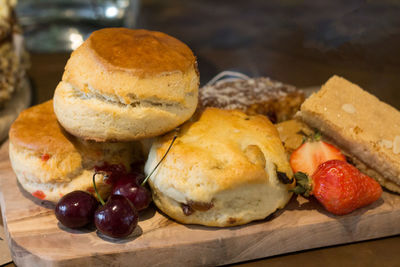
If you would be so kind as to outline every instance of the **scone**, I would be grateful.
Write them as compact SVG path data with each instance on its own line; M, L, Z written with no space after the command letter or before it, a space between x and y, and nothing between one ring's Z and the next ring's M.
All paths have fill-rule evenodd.
M261 114L267 116L274 123L284 121L292 118L299 109L305 98L304 93L300 90L293 86L272 80L266 77L261 77L257 78L252 78L244 80L221 80L212 85L205 86L199 89L199 101L201 107L213 107L225 109L239 109L250 115Z
M208 108L196 119L183 125L174 144L164 160L149 180L153 195L153 199L158 208L172 218L182 223L221 227L239 225L255 220L263 219L278 209L284 207L291 197L288 190L294 185L282 183L278 178L277 171L282 176L291 179L293 174L287 159L276 129L268 119L261 115L251 116L239 111ZM149 173L165 153L174 134L159 137L152 145L148 159L145 166L145 173Z
M55 91L54 100L54 110L61 125L70 133L81 138L99 141L127 141L156 136L168 132L184 122L191 117L197 106L199 78L196 59L189 47L178 40L161 32L120 28L107 28L95 32L76 50L72 54L66 65L64 74Z
M334 76L325 83L320 90L309 97L302 105L299 115L304 122L320 131L348 155L351 155L353 163L363 172L374 178L383 186L390 190L400 193L400 112L362 89L358 86L338 76Z
M9 134L9 154L12 167L19 181L23 188L37 198L56 202L65 194L75 190L84 190L93 193L93 187L92 178L95 166L101 166L105 164L123 164L127 169L135 158L139 156L135 143L97 143L80 140L66 133L60 126L53 111L53 102L49 101L30 108L22 112L11 127ZM111 189L111 185L107 183L102 175L96 175L97 185L102 195L106 196Z

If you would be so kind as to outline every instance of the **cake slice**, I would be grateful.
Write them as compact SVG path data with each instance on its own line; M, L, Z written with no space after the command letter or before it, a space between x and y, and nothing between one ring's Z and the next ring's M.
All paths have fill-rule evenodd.
M236 109L240 110L249 115L261 114L266 116L274 123L280 122L292 118L299 109L305 98L304 93L295 87L287 84L264 77L242 80L238 79L234 80L221 80L212 85L205 86L199 89L199 108L212 107L231 110Z
M317 128L325 136L338 146L347 154L351 155L353 162L361 171L374 178L383 186L392 191L400 193L400 112L396 109L380 100L359 87L343 78L336 76L332 76L318 92L311 95L302 105L299 114L303 121L313 128Z

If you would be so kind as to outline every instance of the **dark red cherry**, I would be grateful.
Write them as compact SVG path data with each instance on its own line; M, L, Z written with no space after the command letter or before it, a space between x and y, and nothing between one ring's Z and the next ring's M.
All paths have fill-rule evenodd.
M108 236L116 238L120 238L128 236L131 234L137 225L138 219L138 214L135 208L131 202L125 197L120 195L111 195L108 201L104 205L99 207L96 211L94 217L94 221L97 229L102 233Z
M94 170L95 170L96 173L105 173L107 176L108 177L106 181L109 184L113 184L119 179L127 175L127 172L125 166L121 164L111 164L105 163L101 166L95 166Z
M135 207L138 212L147 208L151 202L152 199L151 194L145 187L138 185L137 180L127 176L120 179L114 184L112 194L115 195L120 195L124 196L130 200Z
M139 185L144 181L145 177L142 173L139 173L135 171L131 171L130 175L132 175L135 179L138 185Z
M63 196L57 204L55 210L55 214L58 220L65 226L71 228L77 228L82 227L92 222L94 218L94 214L99 204L95 197L87 192L83 191L74 191Z

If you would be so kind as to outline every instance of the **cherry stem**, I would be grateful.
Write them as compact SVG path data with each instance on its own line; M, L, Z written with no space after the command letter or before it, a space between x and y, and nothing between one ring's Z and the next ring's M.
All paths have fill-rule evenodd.
M141 186L144 186L147 181L155 171L161 163L165 158L169 152L173 144L177 137L177 133L176 133L171 142L167 150L161 159L154 168L146 177L141 184Z
M93 176L93 183L95 192L97 197L102 205L106 205L105 204L104 200L103 200L98 192L96 184L95 177L95 176L100 173L96 172L95 172Z

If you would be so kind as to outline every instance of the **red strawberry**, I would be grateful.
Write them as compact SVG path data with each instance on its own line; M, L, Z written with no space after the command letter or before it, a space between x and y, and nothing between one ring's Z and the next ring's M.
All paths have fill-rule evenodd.
M295 176L298 184L293 191L297 193L301 193L307 196L312 195L324 206L326 210L334 214L339 215L347 214L357 209L372 203L380 198L382 191L381 186L372 178L362 173L355 167L345 161L337 160L330 160L320 165L314 173L311 178L303 173L296 173Z
M305 142L291 154L290 160L290 164L292 168L293 172L301 172L305 173L309 175L313 174L319 165L326 161L336 159L345 161L346 159L344 155L334 146L325 142L318 140L312 140ZM318 139L320 137L315 137Z

